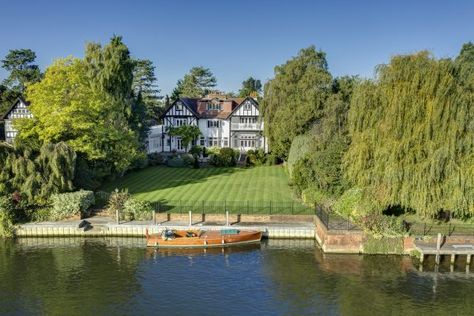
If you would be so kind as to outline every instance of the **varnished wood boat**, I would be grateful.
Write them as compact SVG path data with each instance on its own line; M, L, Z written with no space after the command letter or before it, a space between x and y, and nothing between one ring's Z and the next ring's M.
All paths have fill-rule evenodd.
M234 245L257 243L261 241L262 236L262 232L254 231L241 231L236 229L208 230L210 231L200 230L165 230L160 234L148 234L148 229L146 233L147 246L151 247L168 248L200 248L223 247Z

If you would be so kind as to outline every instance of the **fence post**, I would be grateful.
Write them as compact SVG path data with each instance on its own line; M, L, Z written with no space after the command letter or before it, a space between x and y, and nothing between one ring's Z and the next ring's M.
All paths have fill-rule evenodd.
M294 201L292 201L292 203L291 210L292 210L291 214L294 215Z
M189 211L189 226L192 226L192 211Z
M269 203L270 207L269 206L270 209L270 216L272 213L272 203L271 199Z
M249 202L247 199L247 214L249 214Z
M229 226L229 213L226 209L226 226Z
M204 214L204 201L201 202L202 206L202 214Z
M119 219L119 209L116 209L116 224L119 225L120 224Z
M154 225L156 225L156 217L155 210L153 207L152 212L152 220Z

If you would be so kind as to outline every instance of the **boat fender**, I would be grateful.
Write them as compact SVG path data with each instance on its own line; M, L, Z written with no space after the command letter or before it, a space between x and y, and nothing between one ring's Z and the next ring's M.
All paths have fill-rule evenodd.
M223 245L225 244L224 239L224 237L222 237L221 242Z

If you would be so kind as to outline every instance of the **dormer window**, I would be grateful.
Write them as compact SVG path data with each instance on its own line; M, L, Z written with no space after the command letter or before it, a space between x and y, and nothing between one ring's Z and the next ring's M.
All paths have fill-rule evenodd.
M207 110L221 111L222 109L221 105L219 101L220 100L215 99L207 103Z

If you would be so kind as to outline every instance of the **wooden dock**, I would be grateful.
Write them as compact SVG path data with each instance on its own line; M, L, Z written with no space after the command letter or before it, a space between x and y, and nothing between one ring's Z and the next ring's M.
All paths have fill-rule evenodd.
M455 243L447 242L445 237L438 233L438 235L436 243L420 240L416 240L414 243L415 248L420 254L420 271L424 270L423 269L423 264L425 260L425 256L431 255L435 255L435 270L438 265L439 267L440 261L442 256L450 256L450 261L451 271L452 271L457 257L462 256L466 256L466 272L469 272L471 261L471 259L474 254L474 239L472 243Z

